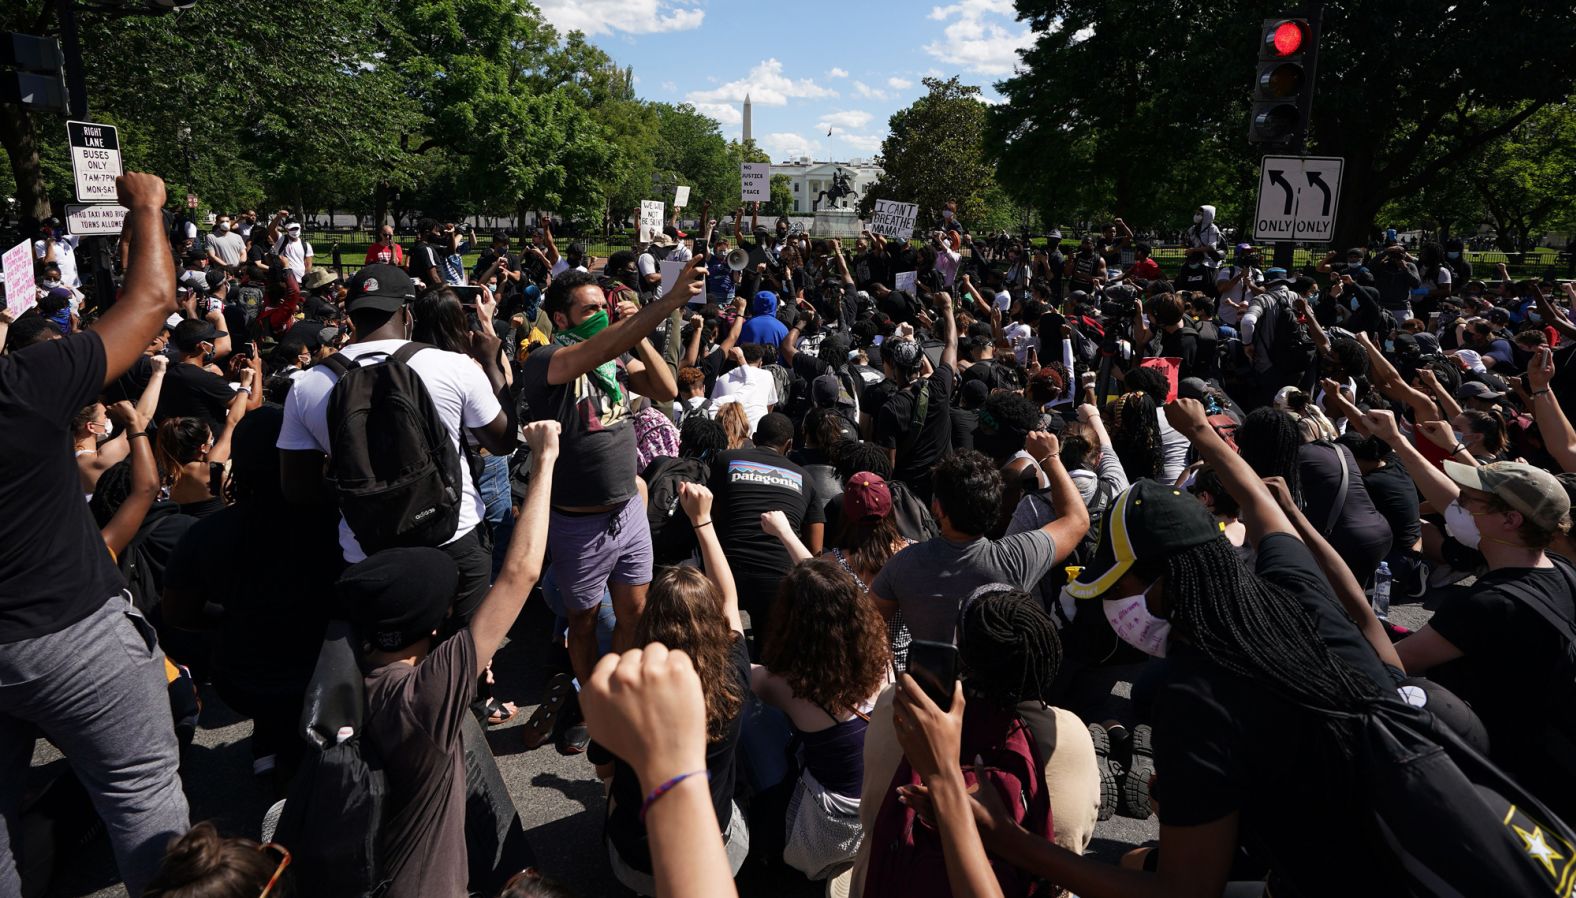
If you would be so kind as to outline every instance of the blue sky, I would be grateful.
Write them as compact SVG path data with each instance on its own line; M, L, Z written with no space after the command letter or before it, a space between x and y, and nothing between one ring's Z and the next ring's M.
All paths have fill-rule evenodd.
M748 92L753 100L752 129L755 140L777 161L799 154L838 161L875 156L887 131L888 117L920 96L922 76L958 77L982 88L985 100L1000 102L990 84L1012 73L1017 49L1030 44L1028 28L1015 20L1011 0L961 0L937 5L913 0L801 0L787 4L744 0L536 0L546 19L564 32L578 28L621 65L633 66L638 95L651 100L692 103L721 123L724 137L737 138L741 130L740 102Z

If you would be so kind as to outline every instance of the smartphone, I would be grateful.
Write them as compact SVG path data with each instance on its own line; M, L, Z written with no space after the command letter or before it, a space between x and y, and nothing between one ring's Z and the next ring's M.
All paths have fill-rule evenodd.
M952 643L921 640L914 640L909 647L906 672L914 678L924 692L944 711L950 710L955 684L958 678L958 650Z
M450 288L460 300L463 305L474 307L480 300L482 293L482 287L474 285L457 285Z
M254 342L250 342L246 344L247 348L247 354L249 358L257 358L257 344Z

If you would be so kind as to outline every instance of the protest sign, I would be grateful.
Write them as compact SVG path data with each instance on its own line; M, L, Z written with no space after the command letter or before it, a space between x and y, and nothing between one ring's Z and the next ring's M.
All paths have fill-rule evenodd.
M656 235L662 232L663 227L664 205L661 201L643 200L641 204L639 232L639 241L648 242L654 239Z
M33 262L30 241L25 240L5 252L0 262L4 269L5 297L7 309L14 318L36 304L37 296L33 271Z
M664 260L659 263L661 278L661 295L665 296L670 292L676 283L679 276L688 263L684 261L674 260Z
M877 199L869 229L872 233L907 241L913 236L918 210L918 204Z
M743 163L741 167L742 197L743 201L758 201L765 202L770 200L770 163Z
M895 290L907 292L913 294L915 288L916 278L916 271L909 271L907 272L900 272L895 275Z
M690 191L690 187L686 185L681 185L676 188L674 203L675 208L682 208L686 206L688 202Z

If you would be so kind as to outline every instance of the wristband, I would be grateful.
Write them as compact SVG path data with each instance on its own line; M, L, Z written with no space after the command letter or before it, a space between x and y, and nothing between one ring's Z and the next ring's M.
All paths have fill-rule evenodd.
M140 437L148 438L149 434L144 430L134 430L127 435L128 440Z
M250 397L253 395L252 390L249 386L242 385L236 388L236 392L243 393Z
M1046 464L1047 460L1057 457L1055 453L1051 453L1037 460L1038 465L1043 468Z
M1530 392L1530 396L1535 398L1542 395L1551 393L1551 388L1545 388Z
M704 527L712 525L713 522L711 520L707 520L707 521L692 525L692 529L698 530Z
M709 782L711 778L711 772L705 769L679 774L660 784L647 794L642 803L638 816L639 822L643 825L650 806L686 779L693 776L704 774Z
M1455 455L1467 450L1464 443L1458 442L1451 450L1450 454Z

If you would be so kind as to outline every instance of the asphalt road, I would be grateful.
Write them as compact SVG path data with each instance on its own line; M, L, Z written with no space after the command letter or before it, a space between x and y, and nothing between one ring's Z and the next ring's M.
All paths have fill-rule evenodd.
M547 667L549 621L543 603L532 601L522 615L513 640L500 651L494 663L498 696L516 701L523 711L511 724L489 731L489 740L522 819L529 842L542 872L571 886L582 897L631 895L612 878L601 842L602 789L585 757L562 757L550 746L526 752L518 731L552 671ZM194 820L213 820L223 832L257 837L268 798L251 773L250 723L231 712L208 687L204 689L202 725L186 760L186 780ZM117 880L107 841L100 837L77 849L63 862L51 898L120 898L126 893ZM739 892L746 898L811 898L824 890L780 863L767 863L754 853L739 876ZM1088 853L1113 863L1126 850L1158 836L1156 819L1140 821L1118 816L1098 825ZM1431 615L1419 605L1395 607L1391 620L1416 629ZM40 742L34 766L65 763L51 747Z

